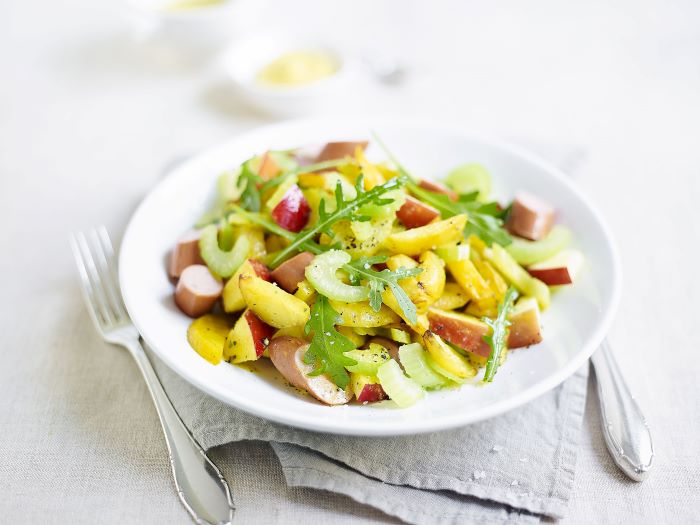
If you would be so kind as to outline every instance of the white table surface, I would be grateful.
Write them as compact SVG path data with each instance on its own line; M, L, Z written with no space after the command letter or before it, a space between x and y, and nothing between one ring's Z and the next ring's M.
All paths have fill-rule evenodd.
M653 473L643 485L629 482L611 465L601 438L594 393L589 399L568 523L691 523L700 521L700 399L698 384L700 365L698 250L700 215L696 203L700 193L700 6L694 1L561 2L549 0L489 2L406 2L380 6L368 0L342 3L315 1L281 3L268 10L268 22L293 25L366 50L383 43L404 52L413 70L409 82L400 88L361 91L363 99L343 109L361 106L366 113L430 115L480 130L549 143L576 144L588 150L587 162L578 173L579 183L607 216L622 252L625 285L621 308L611 336L630 384L645 410L654 433L657 454ZM176 499L159 426L146 391L126 353L102 344L90 327L79 296L66 233L101 222L119 236L135 206L160 177L164 166L175 158L271 120L238 102L215 67L177 68L164 66L133 42L118 2L28 0L4 3L0 26L0 191L2 303L0 310L0 513L3 522L98 523L152 522L190 523ZM233 486L243 523L325 519L340 523L360 517L368 521L387 519L338 496L285 488L266 444L258 444L237 455L235 447L213 453ZM246 506L252 493L269 495L265 510ZM384 29L376 10L391 17L393 29Z

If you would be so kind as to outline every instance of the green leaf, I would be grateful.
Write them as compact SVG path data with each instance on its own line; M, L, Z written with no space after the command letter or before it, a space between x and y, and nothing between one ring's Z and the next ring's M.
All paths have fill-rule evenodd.
M239 184L245 184L240 200L243 208L250 211L256 212L260 211L261 205L261 198L258 184L263 184L263 179L258 176L251 168L251 161L254 159L250 159L243 163L241 169L241 173L239 179Z
M506 246L513 241L503 227L503 215L497 203L482 203L477 201L478 191L460 195L457 201L453 201L446 195L430 191L420 187L416 180L400 163L376 134L373 134L375 140L395 165L402 177L406 178L409 191L424 202L438 209L444 219L467 212L468 220L464 235L468 236L474 234L483 240L489 246L494 242Z
M273 268L277 266L291 254L303 249L303 246L313 240L316 235L322 232L328 234L332 233L331 226L342 220L362 220L363 215L358 215L358 209L367 204L374 204L382 200L381 196L404 185L406 181L403 177L395 177L381 185L378 185L367 191L362 190L361 184L357 184L357 196L353 199L345 200L341 184L337 183L335 191L336 209L331 212L326 211L325 201L322 200L319 206L319 221L313 226L303 230L296 234L290 244L280 252L270 263Z
M351 276L358 280L366 282L370 289L369 296L369 302L374 311L379 311L382 304L382 292L389 286L407 320L413 323L417 323L417 314L415 305L398 283L399 280L418 275L424 270L420 268L407 268L401 267L393 271L386 269L378 271L373 268L374 264L385 262L387 256L376 256L372 257L361 257L349 263L343 267Z
M339 388L345 388L349 382L349 374L344 367L356 365L356 361L348 357L344 353L356 348L355 344L336 330L335 326L340 320L339 314L334 310L325 296L319 295L311 309L310 319L305 326L305 335L312 335L311 342L304 356L304 362L314 366L314 371L309 375L319 375L325 373Z
M492 329L491 334L484 336L484 340L489 344L491 351L487 362L483 382L492 382L501 361L501 356L507 349L507 330L511 323L509 322L507 318L514 305L518 293L514 287L510 286L506 292L503 300L499 305L496 319L491 319L486 317L482 319Z

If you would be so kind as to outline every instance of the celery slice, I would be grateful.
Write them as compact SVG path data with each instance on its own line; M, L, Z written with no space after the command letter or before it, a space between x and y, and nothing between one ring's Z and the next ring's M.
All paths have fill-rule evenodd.
M546 237L538 241L531 241L524 239L513 237L512 242L505 248L508 252L519 264L527 266L549 258L565 248L570 242L572 235L569 229L561 225L555 225Z
M234 242L232 250L226 251L220 248L218 238L218 227L211 225L203 229L200 236L199 244L201 255L210 270L217 275L223 278L231 277L247 258L249 250L250 244L249 240L247 236L241 236Z
M459 243L446 244L435 249L435 253L446 262L452 262L460 260L469 259L470 257L470 245L466 243L463 244Z
M535 297L542 311L549 306L550 300L550 294L549 289L546 284L528 274L526 270L519 265L506 249L499 245L494 243L490 249L484 250L484 254L503 276L520 292L524 295Z
M478 200L484 202L488 199L491 192L492 182L489 172L480 164L471 163L458 166L451 171L446 177L445 181L447 185L460 194L467 194L478 191Z
M337 277L336 272L344 265L350 262L351 256L347 253L340 250L330 250L326 252L316 256L311 263L306 269L305 273L307 279L319 293L333 300L347 302L359 302L367 299L369 295L369 288L366 286L356 286L345 284Z
M395 341L400 343L409 344L411 343L411 334L407 331L395 328L390 328L389 333L390 338Z
M391 359L379 367L377 375L381 385L385 392L399 407L404 408L412 405L423 397L424 391L416 381L404 375L399 365L395 360Z
M419 343L413 343L399 347L399 358L400 362L407 374L424 388L434 388L442 386L446 383L445 379L439 374L432 369L428 361L428 354Z
M388 351L380 345L372 343L368 349L358 349L345 352L345 355L356 362L356 364L345 367L348 371L364 375L376 375L380 366L392 358Z

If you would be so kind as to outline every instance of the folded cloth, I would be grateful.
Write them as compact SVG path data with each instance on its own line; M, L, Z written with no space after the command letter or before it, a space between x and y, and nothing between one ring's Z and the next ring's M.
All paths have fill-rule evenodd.
M262 440L270 442L279 460L288 486L321 489L343 494L409 523L418 524L498 523L527 524L564 516L573 482L577 445L586 397L588 364L558 387L526 405L496 418L454 430L415 436L376 438L331 435L302 430L267 421L228 406L199 391L177 376L152 354L153 362L169 397L185 423L205 449L244 440ZM545 148L559 165L569 167L580 155L576 150Z

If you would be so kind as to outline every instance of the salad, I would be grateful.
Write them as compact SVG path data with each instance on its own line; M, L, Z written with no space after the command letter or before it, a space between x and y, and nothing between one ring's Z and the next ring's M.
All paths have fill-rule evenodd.
M584 256L569 247L572 232L555 222L555 208L537 196L521 191L508 203L491 200L491 174L476 163L457 166L440 183L421 179L408 172L377 137L376 142L385 152L388 162L370 162L364 154L369 142L331 142L320 148L265 152L222 174L217 181L217 202L178 243L171 254L168 271L175 284L174 303L193 320L186 334L192 348L212 365L248 363L267 358L287 381L324 404L367 403L390 399L403 408L418 402L426 391L492 382L510 351L542 342L540 312L548 308L554 287L571 284Z

